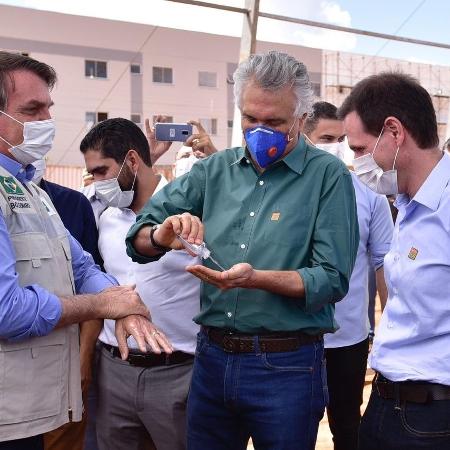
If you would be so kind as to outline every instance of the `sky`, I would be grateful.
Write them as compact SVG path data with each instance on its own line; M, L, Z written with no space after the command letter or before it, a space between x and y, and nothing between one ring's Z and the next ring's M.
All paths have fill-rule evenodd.
M260 11L294 17L424 40L450 44L450 28L447 23L450 16L450 3L442 0L377 0L376 2L367 0L260 0ZM227 12L178 3L166 0L1 0L0 4L5 4L93 17L97 17L234 36L240 36L242 28L242 14ZM404 59L415 62L450 66L450 50L397 42L322 29L260 18L258 25L258 39L262 40L301 45L318 48ZM205 0L209 2L241 7L245 7L245 0Z

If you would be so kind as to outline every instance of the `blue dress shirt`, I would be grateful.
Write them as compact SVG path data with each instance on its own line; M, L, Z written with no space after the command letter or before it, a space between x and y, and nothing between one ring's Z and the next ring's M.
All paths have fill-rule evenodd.
M21 287L18 282L18 276L15 269L16 257L1 209L0 211L0 339L21 339L49 334L59 321L62 313L62 307L58 297L38 285L34 285ZM72 256L72 265L74 276L76 292L80 294L99 292L108 287L119 284L113 277L102 272L95 264L90 254L84 251L78 242L68 233ZM0 165L23 183L27 183L32 179L34 172L34 166L23 168L20 164L0 153Z
M398 196L395 203L398 211L391 248L385 259L384 267L389 296L375 339L370 360L371 366L392 381L414 380L439 383L450 386L450 156L446 152L412 199L404 194Z

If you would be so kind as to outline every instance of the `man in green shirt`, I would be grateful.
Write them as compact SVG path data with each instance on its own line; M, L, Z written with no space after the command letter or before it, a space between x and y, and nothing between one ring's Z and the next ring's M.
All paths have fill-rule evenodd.
M177 234L196 245L206 242L216 260L230 270L220 271L209 258L201 266L187 267L188 271L202 279L201 312L194 320L201 325L188 407L188 449L245 449L250 436L256 449L314 449L319 422L327 401L322 334L336 329L333 303L346 296L359 240L354 191L350 174L342 162L330 155L307 144L300 135L304 120L311 107L313 95L305 66L286 54L270 52L253 56L239 65L234 75L236 101L242 111L242 126L247 146L219 152L195 164L190 172L171 183L153 197L141 212L127 237L127 251L134 261L145 263L157 260L166 250L183 248Z

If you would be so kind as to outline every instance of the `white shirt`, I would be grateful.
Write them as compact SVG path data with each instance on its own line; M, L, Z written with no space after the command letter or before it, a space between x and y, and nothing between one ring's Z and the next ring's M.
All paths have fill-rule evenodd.
M375 339L370 359L371 366L392 381L416 380L439 383L450 386L450 155L444 154L411 201L406 194L398 195L396 202L398 213L391 249L385 259L385 275L388 287L389 297Z
M128 231L137 219L134 212L127 208L121 209L109 206L101 215L99 221L99 250L104 262L104 267L106 271L116 277L120 284L136 284L136 288L143 301L149 308L152 316L152 320L166 335L176 350L194 354L196 343L196 335L200 327L192 321L193 317L199 313L200 305L200 280L184 270L187 265L202 264L199 259L191 256L184 251L170 251L158 261L146 264L134 263L126 253L125 238ZM104 343L114 346L118 344L114 334L115 326L115 320L105 320L99 339ZM128 341L129 347L137 350L138 346L134 339L130 337ZM168 182L162 177L155 192L163 187Z
M95 192L95 185L96 184L92 183L89 185L81 188L80 191L89 201L93 210L94 215L97 227L99 222L99 218L102 213L107 207L96 197Z
M369 258L371 258L375 269L379 269L383 264L383 260L390 247L393 230L393 222L387 198L374 192L362 183L352 171L351 174L355 190L360 237L355 264L349 284L349 291L343 299L335 304L335 319L340 327L335 333L324 335L325 348L333 348L353 345L362 341L367 338L369 330L368 309L369 299L368 286Z

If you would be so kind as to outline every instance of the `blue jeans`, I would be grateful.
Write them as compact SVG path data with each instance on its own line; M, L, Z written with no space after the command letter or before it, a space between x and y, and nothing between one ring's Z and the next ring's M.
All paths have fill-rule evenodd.
M394 400L381 398L373 389L371 396L360 426L359 445L359 450L414 450L418 449L441 450L450 450L450 400L431 401L427 403L398 402Z
M290 352L270 353L259 352L231 354L210 341L204 332L199 332L191 388L188 401L188 450L245 450L250 436L256 450L314 450L319 422L323 416L328 397L323 347L323 343L317 343L301 346L299 350ZM257 340L255 336L255 348L258 348Z

